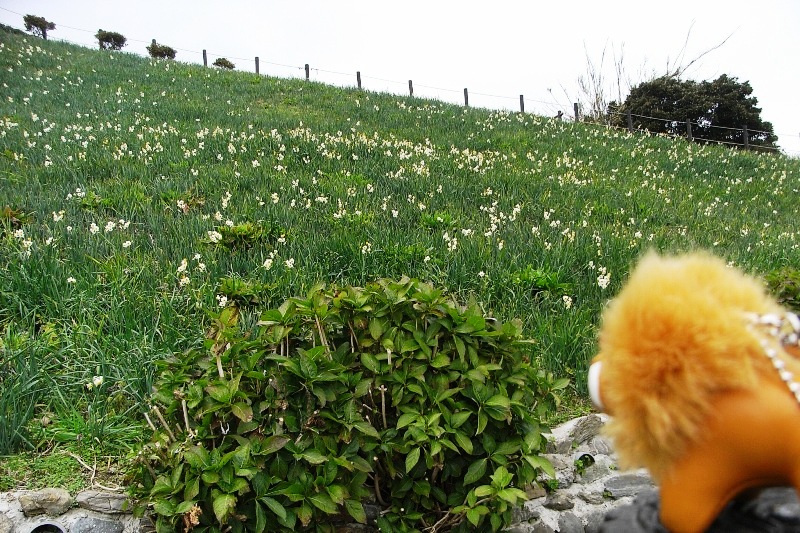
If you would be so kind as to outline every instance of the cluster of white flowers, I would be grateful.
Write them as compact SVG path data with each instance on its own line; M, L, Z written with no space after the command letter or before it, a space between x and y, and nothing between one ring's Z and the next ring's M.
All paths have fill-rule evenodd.
M208 238L211 243L216 243L220 242L222 238L222 234L215 230L208 230L207 233Z
M458 240L457 236L450 236L448 231L443 234L443 239L447 246L448 251L453 252L457 249L458 245Z
M371 252L372 250L372 246L370 242L366 241L364 245L362 245L361 249L361 253L363 254L367 254Z
M602 289L606 289L610 283L611 277L611 273L607 271L606 267L600 266L598 269L599 274L597 278L597 282L598 286Z

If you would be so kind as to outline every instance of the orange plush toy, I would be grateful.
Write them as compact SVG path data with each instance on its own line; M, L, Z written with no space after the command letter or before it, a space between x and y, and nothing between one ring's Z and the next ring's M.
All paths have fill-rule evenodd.
M704 532L731 499L749 489L790 485L800 491L800 321L767 294L762 283L704 253L667 258L651 253L642 260L621 292L603 312L598 354L589 370L589 386L593 402L611 416L605 431L612 439L622 467L646 467L660 487L660 520L672 533Z

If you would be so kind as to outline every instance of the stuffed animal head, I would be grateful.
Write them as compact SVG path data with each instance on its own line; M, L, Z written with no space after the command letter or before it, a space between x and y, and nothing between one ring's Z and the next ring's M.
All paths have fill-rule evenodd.
M621 292L604 310L599 337L599 351L589 372L590 390L594 402L611 416L605 432L612 438L622 467L646 467L657 481L697 439L713 410L714 398L728 391L754 390L764 380L781 380L780 357L794 359L792 355L784 351L776 333L784 323L794 330L800 329L796 316L785 312L766 292L762 283L712 256L701 253L670 257L650 253L640 261ZM768 354L780 354L774 362Z

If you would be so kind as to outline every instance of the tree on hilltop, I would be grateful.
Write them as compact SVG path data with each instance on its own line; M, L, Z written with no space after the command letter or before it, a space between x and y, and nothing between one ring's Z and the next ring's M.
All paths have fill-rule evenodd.
M150 45L146 47L149 53L152 58L161 59L174 59L176 55L176 50L170 46L158 44L154 38Z
M126 44L126 39L121 33L107 31L99 29L95 36L98 40L100 50L121 50Z
M692 136L695 141L702 142L716 141L743 145L742 128L746 126L748 130L748 145L769 148L776 148L777 137L774 133L772 124L761 119L757 98L752 95L753 90L749 82L739 82L737 78L723 74L715 80L698 82L679 79L673 76L663 76L634 86L621 106L613 103L609 107L613 113L612 123L619 126L626 126L626 113L630 111L634 127L654 132L682 135L687 131L685 121L689 120L692 124Z
M220 57L213 62L213 66L224 69L231 70L235 69L235 64L226 58Z
M28 14L23 17L26 30L37 36L41 36L45 40L47 40L47 34L48 30L56 30L56 26L55 23L48 21L43 17Z

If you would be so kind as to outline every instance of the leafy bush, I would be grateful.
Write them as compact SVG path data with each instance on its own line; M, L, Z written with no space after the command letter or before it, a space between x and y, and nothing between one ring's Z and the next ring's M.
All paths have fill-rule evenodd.
M157 59L174 59L176 55L176 50L170 46L158 44L154 38L150 45L146 47L150 56Z
M126 45L126 39L122 34L115 32L105 31L100 28L95 36L98 40L100 50L120 50Z
M238 307L228 307L215 316L204 347L163 361L147 419L155 433L139 455L140 471L134 493L152 505L158 531L286 531L313 527L330 531L342 521L366 523L368 505L380 506L376 525L384 531L498 530L510 522L512 508L526 498L523 489L544 472L554 475L550 463L538 455L545 445L543 418L558 406L558 391L569 383L537 369L530 358L533 342L522 338L519 321L504 323L484 317L476 305L461 307L439 289L405 277L398 281L382 279L361 288L316 286L303 298L292 298L262 314L255 329L242 328Z
M231 70L235 69L235 64L226 58L220 57L213 62L213 66L226 69Z
M48 30L55 30L56 26L54 22L47 21L44 17L27 14L23 17L25 29L35 35L40 36L45 40L47 40L47 34Z
M791 309L796 312L800 312L800 270L790 267L784 267L768 274L765 278L769 289L776 297L779 303Z

